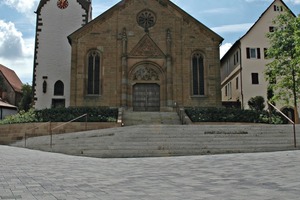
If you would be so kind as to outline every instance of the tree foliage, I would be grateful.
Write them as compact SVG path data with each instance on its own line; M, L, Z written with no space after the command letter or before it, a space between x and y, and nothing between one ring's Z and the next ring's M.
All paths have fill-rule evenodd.
M295 100L299 97L300 89L300 48L300 19L288 11L278 16L274 21L275 31L267 34L267 36L270 40L270 47L267 51L267 55L269 59L272 59L268 65L265 73L266 77L269 82L269 90L274 92L271 100L275 101L279 100L287 105L292 105L292 103L296 104Z
M22 94L23 92L22 98L19 104L19 110L23 110L27 112L31 107L33 98L32 95L32 86L28 84L24 84L22 87Z

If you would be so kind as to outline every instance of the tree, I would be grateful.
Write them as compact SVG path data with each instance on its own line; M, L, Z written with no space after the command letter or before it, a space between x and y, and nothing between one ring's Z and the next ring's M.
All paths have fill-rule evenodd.
M23 110L27 112L31 107L32 101L33 100L32 95L32 86L28 84L24 84L22 87L22 91L23 95L19 105L19 110Z
M273 101L280 101L287 105L294 104L295 114L296 119L298 118L297 105L297 99L300 93L300 35L300 19L290 12L286 11L278 16L274 21L275 28L274 32L267 33L267 36L270 40L270 47L267 51L267 57L273 60L267 66L266 73L266 77L269 82L269 90L273 90L274 94L272 98Z
M265 101L264 98L261 96L258 96L250 98L249 102L248 100L248 104L250 108L250 109L258 111L263 111L265 107L265 103L264 105Z

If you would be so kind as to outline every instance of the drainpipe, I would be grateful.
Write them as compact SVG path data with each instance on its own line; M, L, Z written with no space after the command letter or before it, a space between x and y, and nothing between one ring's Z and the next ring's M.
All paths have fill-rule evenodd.
M239 50L240 54L239 52L240 60L239 58L240 64L240 76L241 88L240 86L241 90L241 109L244 109L244 102L243 87L243 83L242 68L243 70L242 65L242 52L240 47L240 43L239 45Z

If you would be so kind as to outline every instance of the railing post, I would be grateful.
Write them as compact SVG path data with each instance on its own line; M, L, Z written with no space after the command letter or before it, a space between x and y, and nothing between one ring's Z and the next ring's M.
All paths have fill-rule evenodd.
M87 131L87 124L88 118L88 114L86 114L85 119L85 131Z
M27 136L25 131L24 136L24 140L25 144L24 142L24 146L26 149L26 138Z
M49 127L50 141L50 147L52 150L52 133L51 122L49 123Z
M293 121L288 117L281 111L275 106L271 103L269 102L267 103L270 105L276 110L290 122L293 124L293 128L294 140L294 145L295 149L297 147L296 134L296 129L295 122L297 121Z

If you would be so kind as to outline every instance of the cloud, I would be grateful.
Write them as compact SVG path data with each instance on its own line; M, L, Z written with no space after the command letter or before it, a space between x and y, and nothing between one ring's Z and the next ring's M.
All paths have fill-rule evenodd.
M289 0L286 2L290 2L294 4L300 4L300 0Z
M11 22L6 23L2 20L0 20L0 63L13 70L20 76L21 80L27 82L31 81L27 78L32 76L32 67L34 47L34 38L24 40L21 32L16 29L15 25Z
M199 13L208 14L219 14L224 13L222 14L227 13L232 13L233 11L233 9L229 8L217 8L213 9L203 10Z
M12 8L13 8L19 12L22 13L26 14L29 11L33 10L35 5L37 4L38 0L3 0L3 3Z
M235 32L245 32L249 30L253 25L253 23L243 23L245 24L240 24L226 25L217 27L213 27L212 29L213 31L219 33L217 34L232 32L230 33Z
M230 43L226 43L220 46L220 58L222 58L232 46L232 44Z

